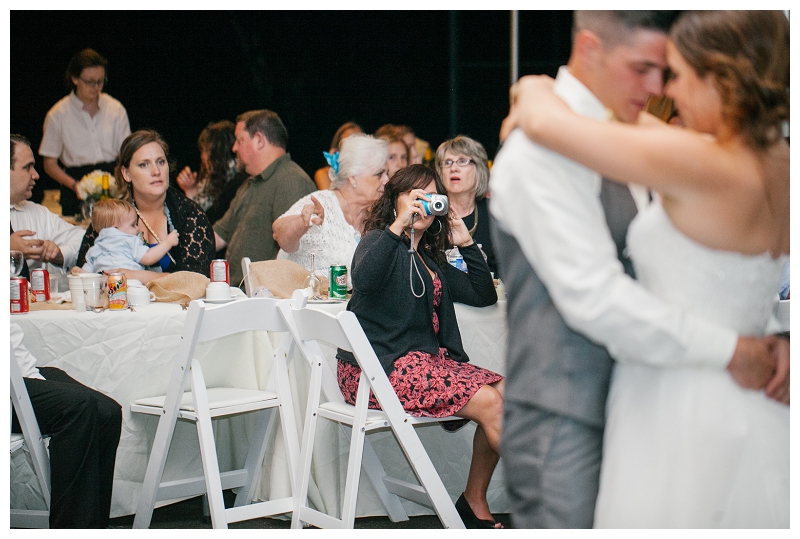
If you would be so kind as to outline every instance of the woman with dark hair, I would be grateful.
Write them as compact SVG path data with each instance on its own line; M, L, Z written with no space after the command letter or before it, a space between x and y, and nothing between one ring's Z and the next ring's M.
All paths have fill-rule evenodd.
M351 135L364 133L362 129L356 122L346 122L337 129L332 139L329 151L325 157L330 160L328 156L332 156L339 152L341 143L345 139ZM330 175L331 166L328 165L317 170L314 175L314 180L319 190L323 190L328 189L331 183Z
M174 230L178 231L179 243L155 265L145 270L130 270L120 269L129 279L133 278L145 283L162 276L164 272L191 271L208 276L210 271L210 263L214 256L214 234L207 216L196 203L188 199L177 189L169 186L170 165L167 160L168 146L157 132L150 130L141 130L133 133L122 143L117 165L114 172L118 193L122 193L121 198L132 203L138 216L138 228L146 244L152 247L160 243ZM86 252L93 244L98 234L90 224L85 234L78 256L78 267L85 263Z
M488 267L461 220L453 215L439 217L426 214L422 201L429 200L428 194L445 194L442 182L434 171L422 165L411 165L397 172L387 184L365 223L366 233L356 249L352 265L353 294L347 308L355 313L405 410L417 417L443 417L454 415L477 422L473 445L473 456L466 487L456 506L467 527L497 528L489 509L485 493L498 460L503 400L503 376L470 364L463 348L453 305L454 301L476 306L487 306L496 303L497 297ZM337 355L339 385L346 401L355 404L360 371L353 355L340 349ZM461 248L470 273L464 273L448 264L444 251L452 243ZM369 407L379 408L377 401L372 396Z
M728 326L741 335L758 337L770 333L774 299L789 253L789 148L781 132L789 113L789 23L781 11L710 11L683 13L671 31L667 49L670 78L666 90L687 129L670 127L642 115L640 125L606 124L575 116L552 92L546 78L526 78L518 87L518 100L511 116L531 139L617 181L645 184L660 193L660 200L641 212L628 231L628 247L639 281L658 297ZM642 364L616 363L608 400L601 477L594 524L599 527L764 528L789 527L789 419L788 350L758 372L741 371L734 365L711 368L660 368ZM788 342L769 337L772 345L788 349Z
M44 171L61 185L60 196L62 215L70 216L81 212L80 201L76 195L77 184L83 176L97 169L112 172L121 143L131 132L126 110L120 102L102 91L107 81L107 60L93 49L83 49L70 60L65 76L66 85L71 90L70 94L60 100L48 111L44 124L42 141L39 150L43 160ZM64 170L59 165L59 160L64 165Z
M489 184L488 156L483 146L477 140L461 135L444 142L439 146L436 153L435 166L443 181L446 188L451 207L464 221L470 234L486 256L489 267L496 277L499 277L489 227L489 201L487 197Z
M243 172L236 172L236 158L232 150L235 139L234 133L235 127L232 121L224 120L216 123L210 123L201 133L198 139L198 147L200 152L201 164L199 172L194 172L187 166L178 174L176 181L187 197L200 205L212 224L224 215L237 191L248 175Z

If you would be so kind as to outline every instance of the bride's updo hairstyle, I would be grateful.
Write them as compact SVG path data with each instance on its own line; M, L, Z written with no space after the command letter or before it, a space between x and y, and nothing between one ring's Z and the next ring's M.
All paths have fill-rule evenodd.
M783 11L687 11L680 16L670 34L670 38L682 56L701 78L711 72L721 97L724 120L742 136L749 146L763 151L782 136L781 123L789 118L789 23Z

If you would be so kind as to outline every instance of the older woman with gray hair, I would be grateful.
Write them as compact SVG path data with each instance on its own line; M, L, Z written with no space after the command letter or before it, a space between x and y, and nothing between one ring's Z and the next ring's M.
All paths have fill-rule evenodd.
M277 259L289 259L311 271L311 255L315 254L315 269L323 276L331 265L343 265L350 266L355 249L361 237L364 222L373 203L380 197L389 178L387 174L388 142L368 135L356 134L348 137L340 143L340 152L326 155L331 167L329 173L331 184L329 189L317 191L300 199L273 224L273 236L281 248Z
M499 277L492 245L489 224L488 196L489 173L487 152L480 143L468 137L460 135L443 143L437 148L435 166L443 181L449 199L450 207L464 222L471 236L487 257L487 262L495 277Z

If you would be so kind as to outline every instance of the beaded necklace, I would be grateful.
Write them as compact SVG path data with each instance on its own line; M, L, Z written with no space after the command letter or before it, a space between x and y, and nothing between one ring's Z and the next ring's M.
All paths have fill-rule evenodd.
M141 214L138 209L136 205L134 200L132 200L132 204L136 213L138 217L144 224L147 229L150 233L152 237L156 240L156 243L160 244L161 240L147 221ZM171 219L170 213L168 207L164 203L164 210L166 218L167 218L168 230L174 229ZM173 264L178 264L169 252L167 252L167 255Z

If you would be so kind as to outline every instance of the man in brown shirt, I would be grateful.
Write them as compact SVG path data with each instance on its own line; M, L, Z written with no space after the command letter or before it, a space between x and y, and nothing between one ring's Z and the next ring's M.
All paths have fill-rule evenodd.
M242 280L241 259L246 256L254 262L275 259L280 247L273 238L272 224L298 200L317 189L312 180L290 157L286 150L288 139L286 128L276 113L268 110L254 110L242 114L236 119L234 151L250 177L242 184L225 215L214 224L216 250L227 246L227 260L229 261L231 284L237 287Z

